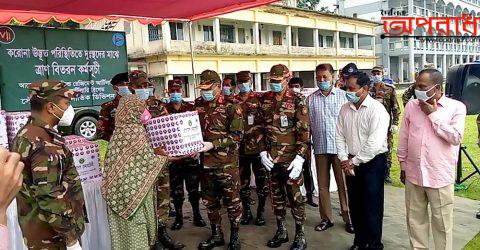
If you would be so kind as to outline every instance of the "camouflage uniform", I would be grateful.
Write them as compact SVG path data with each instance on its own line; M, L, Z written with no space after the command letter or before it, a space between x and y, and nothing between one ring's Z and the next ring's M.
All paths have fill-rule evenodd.
M198 177L199 173L199 165L198 160L192 159L194 158L184 159L185 160L176 161L171 164L169 168L170 180L170 194L172 198L175 205L175 208L177 211L179 206L181 210L184 199L184 182L189 196L189 200L192 206L198 206L199 201L200 197L199 186L199 181ZM181 113L195 110L194 106L187 102L182 102L179 110L175 110L173 102L166 105L166 109L169 114Z
M53 127L34 114L29 119L27 123L18 133L13 142L12 151L19 153L22 161L25 165L23 172L23 185L17 196L19 222L22 230L26 246L30 249L66 249L67 243L72 243L80 239L87 219L81 182L74 164L72 154L65 145L62 137ZM48 80L30 84L30 97L50 100L55 96L70 98L76 97L77 93L69 90L63 82Z
M250 187L251 173L252 169L254 171L256 190L259 202L258 208L257 217L262 216L268 191L267 176L267 170L261 165L260 152L265 151L265 143L263 121L260 106L261 94L251 92L246 94L248 96L246 100L243 99L242 94L237 95L236 99L241 102L241 106L243 119L244 135L242 142L240 145L240 155L239 159L241 186L241 196L243 207L248 214L245 216L250 216L250 201L251 191Z
M390 122L390 127L393 125L398 126L399 120L400 111L394 86L389 79L384 79L381 84L377 84L370 90L373 98L382 103L390 116L391 121ZM389 176L392 161L393 139L393 134L389 129L387 137L388 150L387 157L387 168L385 174Z
M118 106L121 96L117 95L116 96L113 101L109 101L101 105L101 109L99 115L99 119L97 125L97 138L98 138L109 142L115 128L115 118L116 110Z
M408 89L407 88L402 96L402 102L404 107L405 107L409 100L413 97L414 99L416 98L415 93L415 84L413 84L409 86Z
M238 225L241 217L242 209L239 194L239 188L240 184L238 164L239 157L238 152L239 146L243 133L242 113L237 101L220 95L216 101L207 102L200 98L195 99L195 107L199 114L204 140L214 143L214 149L204 153L202 158L203 168L201 175L202 198L207 209L209 219L212 224L220 225L221 221L220 213L221 203L218 197L223 195L227 202L229 218L233 225Z

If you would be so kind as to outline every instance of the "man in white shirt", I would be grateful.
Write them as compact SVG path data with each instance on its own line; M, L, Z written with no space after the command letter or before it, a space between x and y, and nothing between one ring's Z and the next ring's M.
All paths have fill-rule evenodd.
M347 175L346 179L348 192L350 213L355 233L354 245L349 249L384 249L381 239L382 231L384 196L384 174L387 164L386 160L387 144L387 134L389 126L390 118L384 106L369 95L370 80L367 74L360 72L355 72L346 79L346 96L349 102L342 106L337 123L336 138L337 153L343 170Z

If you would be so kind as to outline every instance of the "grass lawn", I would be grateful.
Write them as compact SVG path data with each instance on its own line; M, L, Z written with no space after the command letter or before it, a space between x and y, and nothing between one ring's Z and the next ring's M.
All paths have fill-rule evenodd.
M465 135L464 133L463 145L467 146L467 151L477 164L480 164L480 149L477 145L478 135L476 121L477 115L469 115L466 120ZM476 175L465 182L464 182L460 189L455 191L455 195L476 200L480 200L480 175ZM392 158L392 165L391 174L393 181L393 186L399 187L403 187L403 184L399 181L400 171L399 163L396 154L396 150L398 143L398 133L394 135L394 150ZM464 177L470 174L474 169L464 154L462 155L463 163L462 176ZM473 239L472 239L464 249L469 250L480 249L480 233ZM106 141L96 141L100 145L101 159L103 161L107 146ZM398 101L403 113L403 107L401 99L402 91L398 91ZM473 217L475 211L472 211L472 223L480 223ZM480 207L480 201L479 203L479 209Z

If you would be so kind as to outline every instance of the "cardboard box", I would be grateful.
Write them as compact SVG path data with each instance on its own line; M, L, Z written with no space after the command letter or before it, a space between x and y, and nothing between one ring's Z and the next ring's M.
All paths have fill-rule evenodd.
M146 127L147 132L149 137L150 143L154 148L162 147L166 152L168 154L172 156L180 156L198 152L203 148L203 140L199 117L197 111L188 112L159 117L150 120Z
M65 146L66 144L68 148L69 145L72 145L80 143L88 142L89 141L85 138L81 136L73 135L68 135L70 136L66 136L62 137L65 139Z
M30 115L30 112L9 112L6 113L6 117L7 131L8 143L11 147L12 145L13 139L14 139L18 132L26 123L27 122Z
M97 144L87 141L78 143L65 145L70 149L73 155L74 164L79 174L82 183L86 183L100 181L103 179L100 163L99 151L99 147Z

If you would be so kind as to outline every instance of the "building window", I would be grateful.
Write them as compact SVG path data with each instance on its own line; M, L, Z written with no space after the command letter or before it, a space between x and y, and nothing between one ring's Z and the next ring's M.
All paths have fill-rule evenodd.
M323 39L324 41L324 36L320 34L318 35L319 47L324 47L324 44L325 46Z
M254 44L255 42L253 31L253 29L250 29L250 36L251 44Z
M345 37L340 37L340 47L343 48L347 48L347 38Z
M230 43L234 43L235 41L234 30L234 26L232 25L220 25L220 36L221 42Z
M348 47L350 48L354 48L354 38L348 38Z
M206 42L213 41L214 41L213 28L213 26L203 26L204 41Z
M162 38L162 36L161 25L156 26L149 24L148 27L149 41L154 41L163 39Z
M183 25L184 24L175 22L171 22L169 23L170 27L171 40L184 40L183 29Z
M245 44L246 42L245 29L243 28L238 28L238 42L242 44Z
M329 47L330 48L334 47L333 44L333 36L325 36L325 47Z
M273 45L282 45L282 32L280 31L273 31ZM292 34L293 36L293 33Z
M292 30L291 35L292 46L297 46L297 39L295 39L295 35L293 31Z

